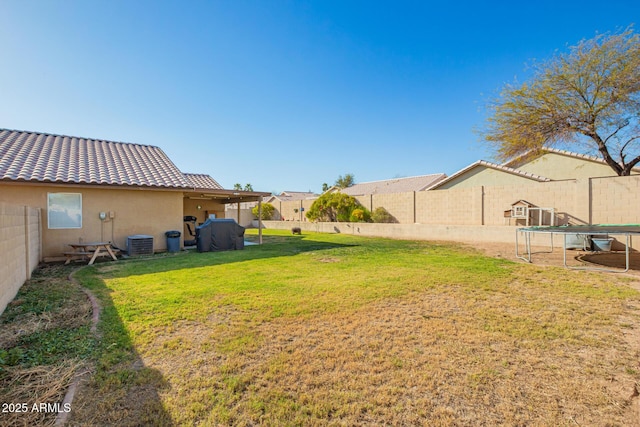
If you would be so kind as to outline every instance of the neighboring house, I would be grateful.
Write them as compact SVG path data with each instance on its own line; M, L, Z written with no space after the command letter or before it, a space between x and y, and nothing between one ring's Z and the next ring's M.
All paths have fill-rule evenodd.
M311 200L316 199L319 195L315 193L311 192L284 191L277 195L272 195L268 197L263 200L264 202L273 204L279 202L284 202L306 200Z
M441 181L445 179L446 175L442 173L433 174L376 181L360 183L358 183L346 188L333 187L328 190L330 192L338 191L353 196L400 193L423 191Z
M469 188L482 186L525 185L540 182L547 182L551 179L501 165L481 160L479 160L463 169L427 188L427 190L439 190L457 188Z
M263 202L269 203L275 207L273 220L284 220L305 221L307 220L304 213L319 196L318 194L311 192L284 191L277 195L272 195L264 199Z
M604 177L616 176L616 174L606 162L602 159L597 157L550 148L546 148L541 150L531 151L513 159L503 164L503 166L510 167L521 171L543 176L555 181L559 180ZM640 174L640 168L634 168L633 174Z
M544 182L615 176L615 172L602 160L595 157L556 149L544 149L526 153L501 165L481 160L476 162L457 172L445 179L429 187L428 190L435 190L467 188L482 186L510 186L527 185ZM640 173L640 169L634 169L634 174Z
M154 251L166 250L165 232L171 230L183 230L183 217L187 215L195 216L198 222L204 222L209 215L224 217L224 205L244 201L260 200L270 193L226 190L207 174L186 174L180 171L160 148L153 146L34 132L0 129L0 202L42 208L42 248L44 258L56 257L69 250L68 244L80 241L108 241L125 250L128 236L140 234L154 236Z

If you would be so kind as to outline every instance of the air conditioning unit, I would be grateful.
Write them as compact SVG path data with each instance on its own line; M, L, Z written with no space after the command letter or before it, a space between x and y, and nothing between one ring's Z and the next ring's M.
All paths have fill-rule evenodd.
M153 255L153 236L147 235L133 235L127 237L127 253L129 256L146 255Z

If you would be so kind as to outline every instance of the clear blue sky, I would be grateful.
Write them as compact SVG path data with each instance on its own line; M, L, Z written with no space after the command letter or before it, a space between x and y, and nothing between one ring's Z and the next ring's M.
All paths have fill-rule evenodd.
M499 2L359 1L286 1L0 0L0 127L154 145L161 147L183 172L209 173L225 187L249 183L258 191L320 191L323 182L332 184L338 176L351 172L359 182L443 172L449 175L479 159L491 160L494 152L473 132L484 125L486 103L508 82L527 80L527 64L546 58L598 33L623 29L640 19L639 1L503 1Z

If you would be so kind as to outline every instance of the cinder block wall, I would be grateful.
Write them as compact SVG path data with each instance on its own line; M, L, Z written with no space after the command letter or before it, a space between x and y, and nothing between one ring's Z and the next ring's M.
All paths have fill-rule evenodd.
M424 240L470 242L483 242L514 243L517 227L493 226L467 226L461 225L457 226L418 224L385 224L363 223L309 223L300 224L301 230L324 233L337 233L364 236L379 237L413 240ZM294 225L299 225L280 221L264 221L264 227L268 229L279 229L288 230Z
M297 201L285 201L272 203L275 209L273 219L276 220L280 220L284 219L286 221L309 222L306 217L306 213L310 208L314 201L315 200L299 200Z
M591 210L592 222L595 224L613 224L640 223L640 176L633 176L631 177L597 178L591 179L591 184L590 191L592 199L591 204Z
M504 211L509 210L512 204L519 200L525 200L538 207L555 209L557 225L574 224L640 224L640 175L625 177L590 178L534 183L527 185L482 186L391 194L367 195L355 197L360 204L371 210L381 206L391 213L400 224L461 225L472 225L493 226L514 225L513 220L509 223L504 217ZM288 220L300 220L300 213L294 214L293 209L300 208L302 202L282 202L273 206ZM307 211L313 201L305 200L304 205ZM302 221L307 221L303 214Z
M403 192L405 193L385 194L377 194L371 196L372 203L371 210L372 211L379 207L384 207L399 223L406 224L417 222L415 220L415 210L413 210L415 193L413 192Z
M24 282L31 277L31 273L37 266L41 258L41 218L40 209L0 203L0 256L2 260L0 264L0 315L4 310L8 303L13 299Z

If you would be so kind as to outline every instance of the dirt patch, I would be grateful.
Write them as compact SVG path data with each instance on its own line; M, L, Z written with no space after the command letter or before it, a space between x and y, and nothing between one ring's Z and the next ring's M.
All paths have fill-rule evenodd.
M340 262L340 259L333 257L320 257L322 258L318 258L318 261L322 263L335 263Z
M574 267L615 268L623 270L625 267L625 251L605 252L600 253L575 250L567 250L566 256L568 265ZM499 243L483 243L469 243L468 246L472 247L492 257L502 258L517 262L526 262L516 257L515 244ZM555 247L552 253L550 247L532 247L532 264L536 265L553 266L563 267L563 251L562 247ZM627 273L633 275L640 276L640 252L631 251L630 256L630 269ZM520 255L523 255L524 247L520 248Z

